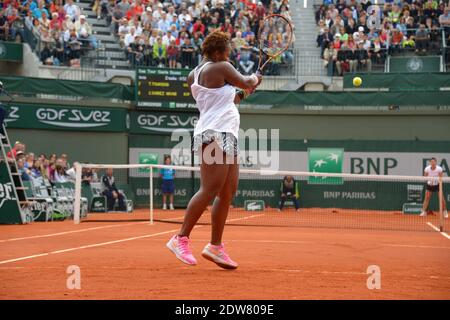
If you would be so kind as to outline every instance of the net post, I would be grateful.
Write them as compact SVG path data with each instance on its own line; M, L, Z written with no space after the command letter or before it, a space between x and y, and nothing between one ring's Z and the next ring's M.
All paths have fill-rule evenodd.
M81 211L80 213L81 203L81 187L82 169L81 165L79 163L75 163L74 167L75 169L75 191L74 212L74 221L75 225L80 223L80 219Z
M442 177L439 177L439 207L440 227L439 225L440 232L443 232L444 226L443 206L444 197L443 194L443 182Z
M154 222L153 202L153 167L154 166L150 165L150 173L149 177L150 181L149 182L149 192L150 210L150 224L153 224Z

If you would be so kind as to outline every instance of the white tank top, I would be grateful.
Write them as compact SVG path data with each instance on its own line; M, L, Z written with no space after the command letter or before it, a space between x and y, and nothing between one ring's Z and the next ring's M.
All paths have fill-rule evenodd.
M226 83L223 87L217 88L207 88L198 84L198 79L199 75L205 66L212 62L206 62L205 64L194 69L194 82L191 86L192 94L196 102L197 107L200 112L200 115L194 130L194 135L198 135L207 130L213 130L219 132L227 132L233 134L237 140L238 138L238 134L240 123L240 116L237 108L234 103L235 93L236 92L234 87Z

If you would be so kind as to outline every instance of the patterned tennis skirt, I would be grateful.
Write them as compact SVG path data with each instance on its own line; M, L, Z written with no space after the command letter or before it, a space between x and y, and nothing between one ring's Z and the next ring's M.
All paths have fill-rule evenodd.
M238 141L234 135L228 132L219 132L212 130L206 130L200 134L194 135L192 145L192 150L198 154L203 144L209 144L215 141L218 145L220 149L228 155L233 156L237 156L239 153Z

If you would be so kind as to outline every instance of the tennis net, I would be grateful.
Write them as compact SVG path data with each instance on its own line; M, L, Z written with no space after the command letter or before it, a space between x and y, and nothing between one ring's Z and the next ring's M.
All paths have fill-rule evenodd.
M450 177L436 178L414 176L376 175L256 170L240 169L238 189L230 207L227 224L236 225L325 228L417 231L450 230L450 219L445 218L444 203L450 202ZM90 198L81 191L87 188L82 185L81 168L95 170L99 179L109 167L114 170L114 177L125 189L126 199L133 203L128 214L109 213L110 217L120 220L145 220L172 223L181 223L189 200L200 188L200 176L199 167L153 165L105 165L83 164L77 169L75 212L75 223L79 222L79 200L81 196ZM161 169L175 169L174 190L174 210L170 210L169 199L167 196L167 210L163 210L162 198L163 190L162 179L159 174ZM426 216L420 216L428 183L438 186L438 191L432 193ZM211 203L199 220L199 224L210 224L213 207ZM108 220L108 213L87 214L87 221ZM293 177L285 182L287 176ZM283 209L279 207L283 200Z

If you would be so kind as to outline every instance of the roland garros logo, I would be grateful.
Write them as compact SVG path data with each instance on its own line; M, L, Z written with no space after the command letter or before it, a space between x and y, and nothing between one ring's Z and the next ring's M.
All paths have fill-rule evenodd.
M0 209L6 201L15 201L16 199L14 195L13 188L13 186L11 182L3 184L1 182L0 185Z

